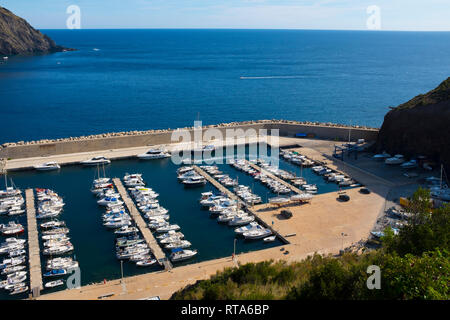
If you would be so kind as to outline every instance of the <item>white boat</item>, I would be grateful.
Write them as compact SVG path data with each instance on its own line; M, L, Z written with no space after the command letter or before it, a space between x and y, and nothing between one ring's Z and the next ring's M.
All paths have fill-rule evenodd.
M189 259L193 257L197 254L197 250L191 250L177 249L173 249L171 254L170 255L170 259L172 262L176 262L183 261Z
M400 165L401 168L406 169L411 169L416 168L418 167L418 163L417 160L413 159L412 160L405 162L401 164Z
M274 204L281 204L279 205L287 203L291 200L289 198L285 197L275 197L273 198L269 198L269 203Z
M54 280L56 281L52 281L45 283L44 287L47 288L52 288L57 287L63 285L64 285L64 281L62 280Z
M312 194L306 193L302 193L304 194L297 194L290 197L290 200L293 201L307 201L311 200L314 196Z
M157 159L161 159L171 157L170 153L169 153L162 149L151 149L146 152L147 153L139 154L136 156L140 159L146 160Z
M246 240L247 239L253 240L254 239L259 239L267 237L271 235L272 235L272 231L269 229L264 229L260 230L253 230L242 233Z
M180 230L180 226L176 224L172 225L169 225L168 223L168 225L160 227L156 229L156 232L161 233L165 233L171 231L175 231Z
M138 228L137 227L123 226L113 232L117 235L127 235L134 234L138 232Z
M34 170L35 169L39 171L45 171L56 170L60 169L60 165L56 162L47 162L42 164L34 166Z
M10 295L14 295L24 293L28 291L28 286L20 286L16 288L9 293Z
M80 164L88 166L92 166L102 164L107 164L111 163L111 161L103 156L98 156L87 160L81 161Z
M231 221L228 222L229 227L230 226L240 226L249 224L249 223L254 221L255 217L251 215L242 215L234 217Z
M141 260L136 262L136 265L142 267L150 266L158 262L157 261L156 259L144 259L146 260Z
M197 175L198 176L193 176L189 178L182 181L183 184L187 187L195 187L202 186L206 184L206 180L204 177Z
M264 242L271 242L275 241L276 237L274 234L273 236L271 236L264 238L263 239Z
M391 157L391 155L385 152L384 152L380 154L376 154L372 157L374 160L378 160L380 161Z
M251 222L251 223L245 226L240 227L235 229L234 232L237 234L241 234L241 235L245 232L247 232L253 230L260 230L264 228L261 226L256 222Z
M180 248L182 249L187 248L191 246L191 244L189 241L185 240L177 240L179 241L172 242L165 245L164 246L165 249L171 249Z
M392 165L400 164L404 162L405 162L404 156L399 154L398 154L393 157L385 159L385 164Z
M40 226L41 228L46 229L50 228L61 227L65 226L65 222L63 221L51 221L43 223Z

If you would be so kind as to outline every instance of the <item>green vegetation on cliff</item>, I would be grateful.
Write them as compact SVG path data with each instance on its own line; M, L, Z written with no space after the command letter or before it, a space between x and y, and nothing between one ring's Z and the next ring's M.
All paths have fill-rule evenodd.
M450 267L450 251L448 237L450 233L450 205L430 213L428 191L419 189L412 198L410 211L414 213L408 227L404 228L395 236L387 229L381 249L361 254L347 253L340 257L322 256L317 254L300 262L290 264L270 261L242 265L238 268L228 268L206 280L202 280L175 293L171 299L201 299L214 300L237 299L330 299L334 300L349 299L449 299ZM369 276L366 269L371 265L379 266L381 271L381 289L368 289L366 283Z

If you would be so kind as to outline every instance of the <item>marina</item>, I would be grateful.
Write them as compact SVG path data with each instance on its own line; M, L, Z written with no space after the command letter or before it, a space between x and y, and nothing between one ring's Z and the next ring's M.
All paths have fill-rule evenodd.
M292 145L294 138L284 138L284 145L293 147L281 149L278 167L271 164L270 145L259 144L259 148L267 148L267 158L250 159L251 144L244 145L245 159L238 159L224 151L221 156L217 148L210 146L212 159L224 160L213 165L198 160L194 165L190 159L177 166L163 152L172 148L153 148L148 157L136 157L144 153L139 150L123 159L111 158L100 155L78 156L73 165L63 165L59 170L12 171L8 174L21 187L45 185L64 194L64 220L43 222L44 226L62 233L70 225L70 241L77 250L76 260L52 260L56 270L59 264L79 264L82 271L81 283L85 297L98 298L89 294L91 288L101 296L110 295L106 290L120 283L112 298L124 295L128 298L141 296L140 290L160 293L165 297L176 288L209 275L223 267L246 261L260 261L269 259L293 261L313 252L335 252L340 250L337 242L348 245L367 236L376 213L380 211L389 184L360 169L355 169L317 151L324 142L301 140L314 148ZM65 275L65 270L46 272L45 294L41 297L68 297L70 291L65 290L64 281L54 277ZM357 188L363 184L371 185L372 194L364 194ZM343 216L323 217L331 206ZM79 162L87 160L101 161L101 165L86 166ZM350 202L336 201L341 195L344 191ZM367 216L357 216L370 202ZM65 240L63 233L61 239L46 239L48 244ZM167 289L152 287L153 280ZM43 218L59 214L45 211ZM179 279L176 285L167 283L171 279ZM326 141L327 150L331 149L333 143ZM323 219L329 219L323 231ZM340 234L352 235L342 240ZM111 250L112 243L116 243L116 250ZM187 279L181 280L181 274L185 274ZM92 194L98 197L92 201ZM124 177L111 179L106 177Z

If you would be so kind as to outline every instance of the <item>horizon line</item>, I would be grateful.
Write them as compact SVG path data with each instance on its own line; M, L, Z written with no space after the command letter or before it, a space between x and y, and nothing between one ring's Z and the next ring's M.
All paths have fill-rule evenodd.
M320 29L298 28L244 28L222 27L202 28L204 27L127 27L113 28L102 27L98 28L82 28L78 29L58 28L35 28L41 30L69 30L73 31L82 30L268 30L291 31L341 31L372 32L442 32L440 33L450 32L450 30L407 30L385 29L379 29L375 30L369 29Z

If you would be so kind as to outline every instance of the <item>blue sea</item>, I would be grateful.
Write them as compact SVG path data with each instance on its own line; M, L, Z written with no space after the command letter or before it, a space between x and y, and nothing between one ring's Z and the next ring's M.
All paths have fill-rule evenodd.
M79 51L37 56L13 57L0 65L0 143L14 141L75 136L107 132L183 127L192 125L197 116L206 124L234 121L276 118L380 126L389 106L395 106L435 87L450 75L450 32L303 31L299 30L41 30L60 44Z

